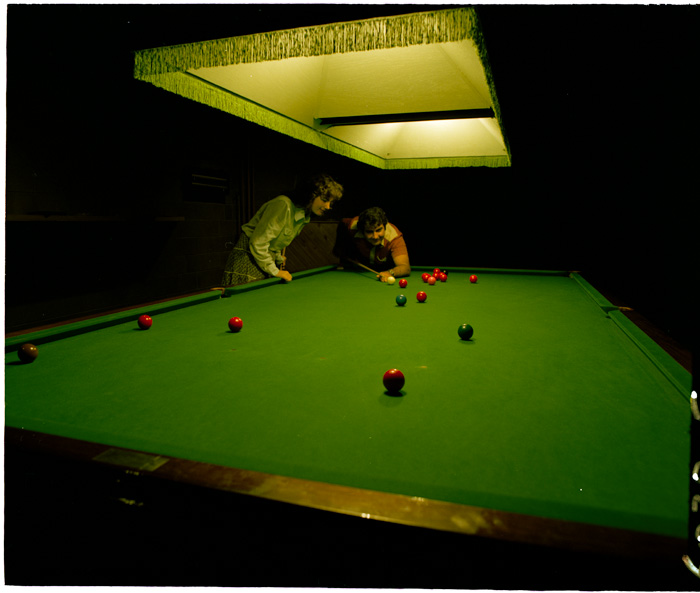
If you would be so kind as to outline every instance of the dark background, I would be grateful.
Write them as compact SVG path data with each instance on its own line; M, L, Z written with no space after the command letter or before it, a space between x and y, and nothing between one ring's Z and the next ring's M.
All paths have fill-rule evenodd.
M369 205L382 205L405 235L414 265L580 270L597 287L641 312L672 338L690 347L697 343L698 220L698 8L683 6L480 6L479 11L513 161L512 168L385 172L312 147L133 79L133 50L265 31L440 8L435 5L269 5L11 5L7 17L7 140L6 329L11 331L209 288L219 283L224 263L240 227L257 207L305 173L325 169L346 185L346 195L334 216L355 215ZM79 466L74 475L55 461L19 460L5 472L23 478L8 481L6 497L12 503L6 546L8 582L39 584L105 584L323 586L464 587L464 572L474 588L570 588L572 576L581 588L686 589L653 576L650 563L594 565L599 559L550 551L529 555L520 547L417 531L369 521L350 554L341 537L357 527L343 527L344 517L318 519L301 507L291 520L261 501L234 502L217 492L143 493L144 485L118 480L132 500L145 500L155 511L94 503L113 487L113 476L87 483ZM226 192L199 194L188 184L192 173L216 173L229 181ZM310 574L301 553L324 560ZM76 525L73 508L99 520ZM671 574L686 576L679 558ZM362 577L382 570L384 579ZM620 580L609 580L613 567Z
M289 187L299 173L328 170L346 186L346 195L334 216L355 215L369 205L381 205L406 236L412 263L422 265L580 270L595 285L641 312L675 339L689 346L696 332L697 251L698 9L688 6L487 6L478 7L513 160L512 168L475 168L420 171L382 171L318 149L132 79L133 50L278 29L441 8L436 5L12 5L8 9L6 325L11 330L217 286L228 253L242 223L264 201ZM212 198L192 195L187 179L194 172L214 172L229 180L228 191ZM67 217L56 223L44 217L53 214Z

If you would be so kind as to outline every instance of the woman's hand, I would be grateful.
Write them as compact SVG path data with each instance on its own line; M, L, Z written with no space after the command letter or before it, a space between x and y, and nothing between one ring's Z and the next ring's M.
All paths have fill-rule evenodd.
M288 271L284 270L280 270L276 276L281 279L285 281L290 282L292 281L292 277L290 273Z

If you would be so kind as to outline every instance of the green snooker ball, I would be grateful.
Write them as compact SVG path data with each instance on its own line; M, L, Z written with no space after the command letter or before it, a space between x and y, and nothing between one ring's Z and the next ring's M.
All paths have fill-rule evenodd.
M458 329L459 337L463 340L470 340L473 335L474 331L471 325L467 324L462 324Z
M404 295L400 295L396 297L396 301L397 305L402 306L406 304L407 300L406 296Z

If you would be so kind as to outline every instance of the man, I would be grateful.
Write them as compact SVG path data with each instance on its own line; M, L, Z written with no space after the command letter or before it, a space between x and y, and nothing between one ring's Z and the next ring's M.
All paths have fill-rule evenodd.
M387 216L381 208L373 207L361 213L358 217L342 219L339 225L335 253L343 261L356 261L376 271L380 281L385 282L390 276L397 277L408 276L411 270L407 248L401 232L396 226L388 222Z

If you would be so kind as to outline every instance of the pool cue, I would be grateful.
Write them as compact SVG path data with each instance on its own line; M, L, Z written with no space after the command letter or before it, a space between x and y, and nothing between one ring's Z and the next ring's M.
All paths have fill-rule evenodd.
M348 261L358 266L379 276L380 274L374 270L364 265L357 261L350 259L348 259Z
M281 264L280 269L282 270L286 270L286 260ZM282 255L283 259L285 257L286 247L282 249Z

